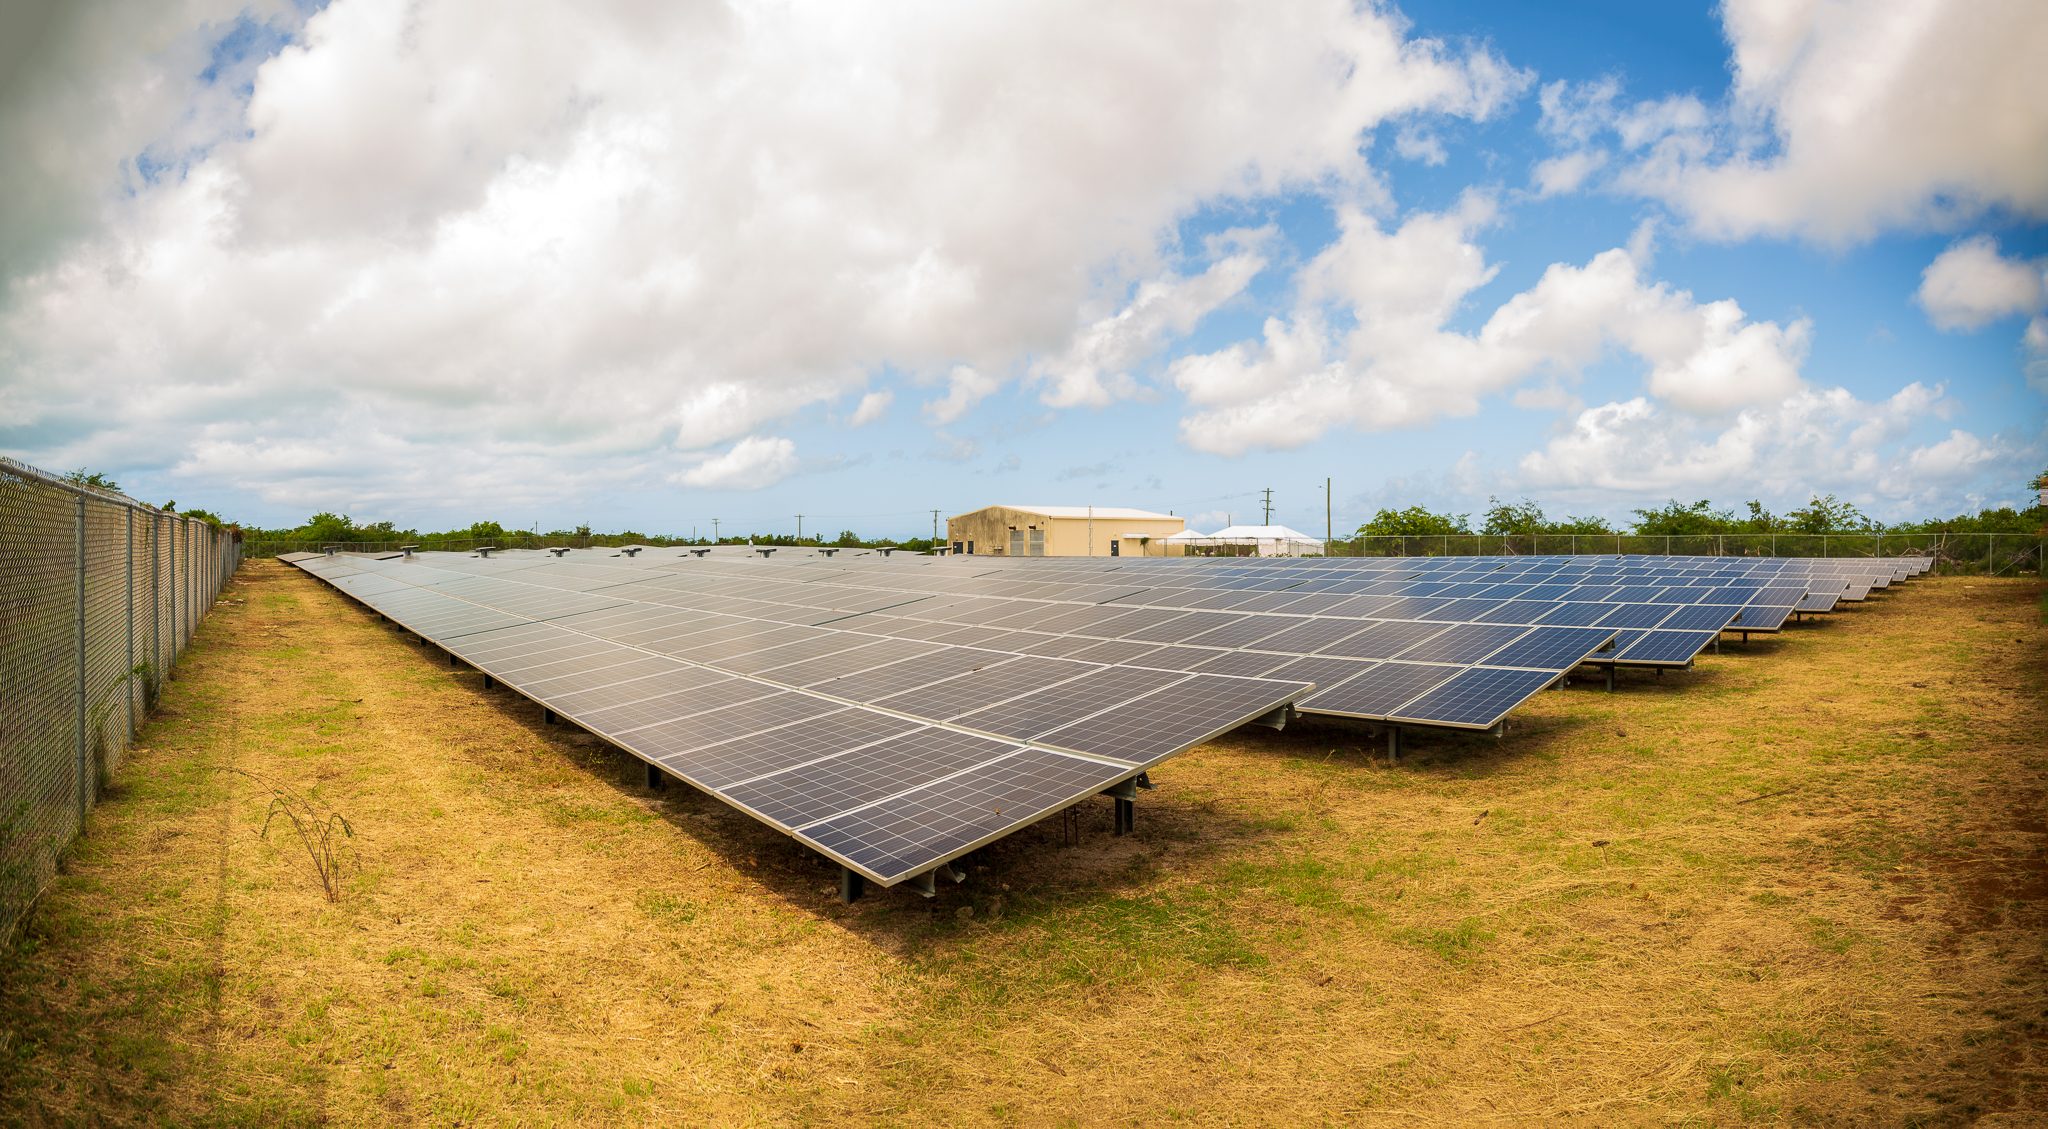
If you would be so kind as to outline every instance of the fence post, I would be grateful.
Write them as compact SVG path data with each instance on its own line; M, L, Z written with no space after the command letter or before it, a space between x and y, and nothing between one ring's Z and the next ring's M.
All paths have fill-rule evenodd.
M162 642L163 614L160 569L160 561L162 548L160 515L152 512L150 523L150 556L151 591L150 602L152 684L160 685L163 675Z
M1671 535L1665 535L1665 555L1668 556L1672 555L1672 539Z
M86 603L86 495L81 491L74 496L75 529L74 548L74 600L76 704L75 729L75 765L79 826L82 832L88 805L86 768L87 746Z
M130 506L123 506L126 521L124 571L126 582L126 630L124 636L126 647L126 664L122 678L128 737L132 740L135 730L135 700L133 675L136 665L134 653L135 621L135 570L133 566L134 534L134 509Z
M1993 533L1985 534L1987 542L1986 567L1986 576L1994 575L1995 563L1995 547L1997 534Z
M1827 558L1829 555L1828 534L1824 533L1822 534L1823 544L1823 557Z

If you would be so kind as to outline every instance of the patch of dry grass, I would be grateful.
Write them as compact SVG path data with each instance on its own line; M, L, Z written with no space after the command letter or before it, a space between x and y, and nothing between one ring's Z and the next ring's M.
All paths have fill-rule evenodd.
M1130 839L1110 838L1108 804L1087 808L1083 843L1062 847L1057 820L989 848L934 904L888 892L846 909L832 901L832 872L799 847L701 797L645 792L636 763L457 670L312 580L267 563L247 568L166 690L165 705L0 979L0 1120L159 1122L1229 1122L1440 1120L1949 1122L1996 1114L2020 1123L2048 1111L2043 1065L2048 640L2035 583L1942 578L1703 661L1695 672L1543 694L1504 741L1419 738L1398 767L1355 732L1313 725L1238 734L1166 765ZM342 900L329 905L299 843L258 837L268 799L247 772L294 787L356 830Z

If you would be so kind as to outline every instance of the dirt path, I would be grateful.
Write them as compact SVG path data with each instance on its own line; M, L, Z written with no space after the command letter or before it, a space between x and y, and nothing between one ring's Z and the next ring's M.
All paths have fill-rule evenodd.
M1169 764L1140 808L1138 837L1110 839L1107 804L1087 809L1079 845L1062 845L1057 819L982 853L971 882L932 903L888 893L846 909L831 900L832 872L796 846L703 798L644 791L636 763L499 692L314 582L267 561L246 568L168 685L163 705L0 978L0 1121L339 1123L1019 1122L1502 1120L2030 1121L2048 1111L2042 1054L2048 944L2048 644L2037 583L1931 580L1816 624L1705 659L1694 673L1544 694L1504 742L1421 740L1401 767L1387 767L1346 730L1303 726L1230 738ZM264 825L276 785L352 826L335 902L288 825Z

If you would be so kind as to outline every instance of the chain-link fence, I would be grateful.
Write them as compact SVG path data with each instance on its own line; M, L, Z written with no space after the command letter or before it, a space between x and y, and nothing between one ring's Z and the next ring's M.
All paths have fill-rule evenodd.
M245 558L263 558L298 552L322 552L329 548L351 553L390 553L414 545L424 551L470 552L480 547L490 547L503 550L566 547L578 549L604 548L638 544L665 546L698 544L690 540L668 536L608 534L570 535L541 534L527 531L510 531L491 538L452 538L428 536L379 541L259 540L245 540L242 551Z
M1617 555L1681 555L1845 558L1931 557L1938 573L2048 577L2044 535L2019 533L1935 533L1727 534L1675 535L1591 534L1364 536L1330 542L1330 554L1349 556Z
M237 537L207 522L160 511L111 492L76 484L12 460L0 459L0 939L9 938L49 878L156 696L159 685L241 558Z

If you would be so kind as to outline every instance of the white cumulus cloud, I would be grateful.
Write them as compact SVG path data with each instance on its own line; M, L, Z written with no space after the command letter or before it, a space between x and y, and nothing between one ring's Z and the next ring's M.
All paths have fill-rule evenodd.
M726 452L709 457L676 477L682 485L714 490L751 490L764 488L781 481L797 470L798 460L794 443L785 437L749 436L736 443Z
M1575 149L1611 132L1626 154L1615 183L1668 204L1702 235L1731 240L1761 235L1797 237L1837 245L1866 239L1891 228L1943 227L1972 215L1999 209L2034 219L2048 215L2048 22L2037 0L1983 0L1961 5L1932 0L1728 0L1719 7L1735 76L1725 103L1711 106L1689 95L1623 106L1615 80L1546 86L1542 92L1545 129Z
M52 60L20 78L0 114L1 163L0 439L48 464L175 469L202 490L213 463L183 458L202 431L227 444L322 439L345 416L389 439L391 458L358 474L402 481L392 467L457 445L485 456L543 446L563 457L652 460L658 474L891 373L952 386L933 417L944 421L1004 380L1038 378L1054 403L1095 403L1118 394L1136 348L1171 335L1251 265L1241 258L1179 278L1162 268L1177 223L1201 209L1303 188L1371 199L1383 191L1365 153L1372 130L1427 115L1490 117L1529 81L1489 51L1412 37L1396 12L1339 0L1256 7L1216 0L1110 6L1043 0L888 5L599 2L523 8L515 20L486 0L336 0L303 20L286 4L275 18L293 42L208 84L200 76L238 7L190 2L55 6ZM134 175L145 151L169 163L155 180Z
M1495 218L1491 200L1470 194L1455 210L1415 214L1391 231L1361 211L1340 214L1340 237L1300 271L1300 301L1291 316L1267 319L1260 339L1176 360L1170 375L1196 411L1183 420L1182 438L1197 449L1227 454L1299 446L1341 426L1378 431L1476 412L1482 400L1543 374L1570 378L1617 347L1643 361L1646 386L1660 401L1685 413L1714 415L1781 400L1799 389L1810 324L1751 321L1734 300L1698 301L1688 292L1642 278L1636 252L1616 247L1582 265L1552 264L1537 283L1498 306L1475 334L1453 331L1447 324L1470 294L1496 275L1472 237Z
M862 396L849 420L850 426L861 427L881 419L893 402L894 394L891 390L883 389L868 392Z
M1995 240L1988 236L1977 236L1956 243L1937 256L1924 271L1916 298L1938 328L1949 330L1972 330L2009 315L2039 313L2048 302L2048 277L2044 277L2043 264L2003 257Z
M1567 502L1630 497L1798 498L1831 492L1883 512L1943 512L1990 468L2019 473L2025 456L2023 445L2005 440L1987 440L1958 429L1936 443L1916 446L1909 437L1915 425L1950 409L1943 389L1914 382L1884 400L1864 401L1843 388L1804 388L1776 403L1753 406L1720 423L1666 410L1648 396L1607 403L1581 410L1565 431L1519 460L1514 486Z

